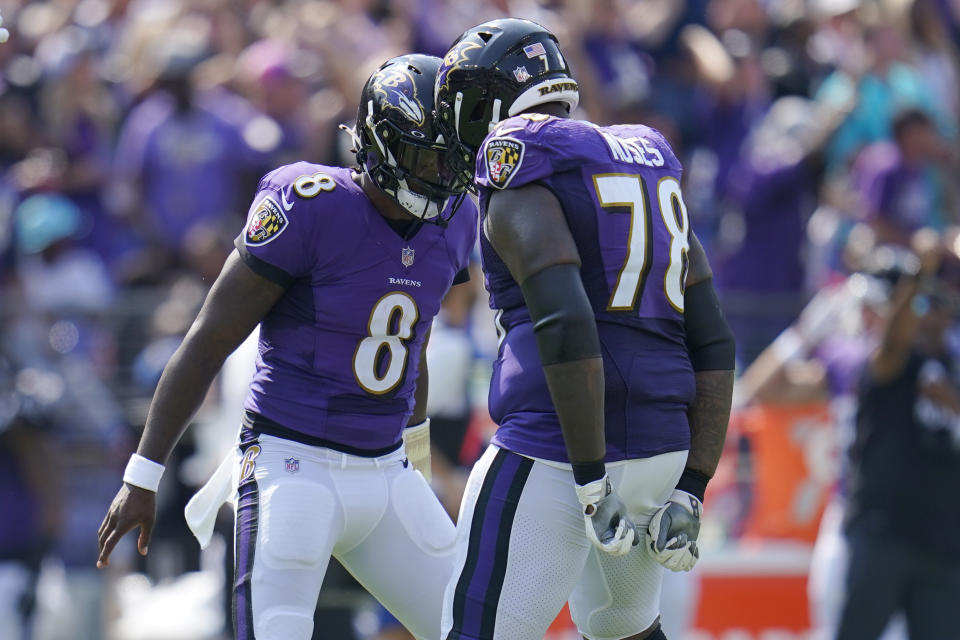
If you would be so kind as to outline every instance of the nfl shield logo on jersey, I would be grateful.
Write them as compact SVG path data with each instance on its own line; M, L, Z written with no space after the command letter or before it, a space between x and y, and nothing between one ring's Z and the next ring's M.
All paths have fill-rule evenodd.
M404 267L410 267L414 263L415 249L408 247L401 249L401 261Z
M299 460L294 458L288 458L284 460L285 464L285 471L289 473L297 473L299 470Z
M512 139L504 138L495 138L488 142L485 151L485 158L488 180L492 186L502 189L506 187L522 162L524 149L524 143Z
M518 82L523 83L530 79L531 76L527 70L526 67L521 65L514 69L513 74Z

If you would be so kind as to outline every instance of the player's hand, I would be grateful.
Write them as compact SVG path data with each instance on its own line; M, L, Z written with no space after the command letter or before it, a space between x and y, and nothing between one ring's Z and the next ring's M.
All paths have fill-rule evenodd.
M3 22L2 14L0 15L0 43L5 43L9 38L9 30L2 28Z
M108 566L109 557L118 541L129 531L139 526L138 550L141 555L146 555L156 517L156 496L154 492L124 483L116 495L98 532L99 555L97 561L97 568Z
M652 518L646 534L646 544L653 557L663 566L673 571L691 571L699 557L697 538L699 533L702 504L698 498L684 491L674 490L667 502Z
M601 550L611 555L617 556L627 554L633 545L639 542L635 524L628 517L624 503L613 489L607 475L600 479L585 485L577 485L576 490L579 501L583 505L586 533L591 542Z

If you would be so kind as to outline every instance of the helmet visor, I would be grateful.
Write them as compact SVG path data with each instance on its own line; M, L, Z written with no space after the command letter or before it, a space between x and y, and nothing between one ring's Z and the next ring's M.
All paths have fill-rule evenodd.
M399 151L399 157L396 158L398 167L405 173L413 190L418 192L422 189L427 189L435 193L441 192L447 195L453 195L463 190L458 185L457 175L448 167L446 160L447 150L445 146L426 143L411 143L409 138ZM425 191L422 195L434 195Z

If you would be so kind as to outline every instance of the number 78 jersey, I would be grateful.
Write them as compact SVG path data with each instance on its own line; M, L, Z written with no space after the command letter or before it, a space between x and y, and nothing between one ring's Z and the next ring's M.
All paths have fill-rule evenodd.
M595 314L604 355L607 456L608 461L651 456L690 447L686 411L694 394L694 377L686 349L683 316L690 224L680 185L682 167L660 132L642 125L598 126L588 122L527 113L501 122L481 146L476 171L482 218L492 192L535 183L547 188L559 199L582 261L581 276ZM481 252L491 306L497 311L501 345L490 392L491 415L500 427L493 442L522 454L559 461L566 461L562 436L541 368L530 319L519 287L482 233ZM515 215L537 215L532 210Z

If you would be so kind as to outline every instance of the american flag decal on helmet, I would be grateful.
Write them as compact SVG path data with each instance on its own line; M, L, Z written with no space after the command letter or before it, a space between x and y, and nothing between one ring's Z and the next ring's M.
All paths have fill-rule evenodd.
M537 42L527 46L523 48L524 54L525 52L527 58L531 58L542 55L546 55L545 49L542 43Z

